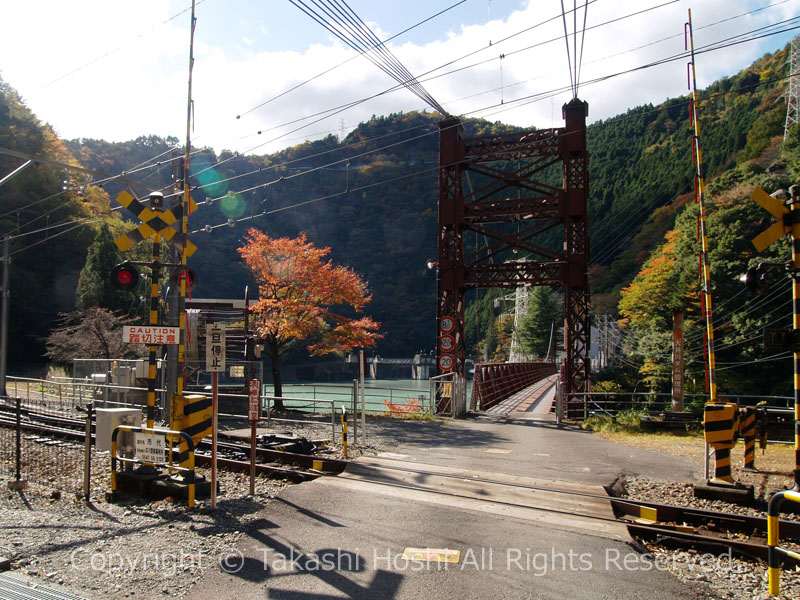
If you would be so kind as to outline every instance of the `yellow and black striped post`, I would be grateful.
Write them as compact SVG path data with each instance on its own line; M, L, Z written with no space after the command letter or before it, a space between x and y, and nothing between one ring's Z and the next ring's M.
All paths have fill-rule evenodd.
M153 237L153 260L151 266L152 277L151 282L150 306L149 325L158 325L159 301L160 257L160 236L156 233ZM151 429L154 427L155 409L155 399L157 356L157 345L152 344L149 347L148 364L147 413L146 420L147 428Z
M743 416L741 422L741 426L742 436L744 440L744 460L743 469L751 471L755 470L755 453L756 431L756 407L746 407L742 410Z
M731 472L730 451L734 444L734 435L738 418L738 408L736 404L723 402L706 404L704 415L704 434L706 443L715 449L715 474L712 481L716 483L729 484L733 482Z
M695 200L699 205L699 215L698 222L701 245L700 264L702 279L702 309L706 326L707 378L709 401L705 408L705 421L714 420L714 406L725 404L718 399L716 377L713 318L708 238L707 233L707 216L704 198L705 191L702 152L700 146L700 129L698 115L698 103L691 9L688 10L687 35L687 43L691 58L691 97L690 114L693 127L693 139L692 144L695 167ZM731 430L731 446L720 443L713 445L715 457L715 481L720 482L732 483L730 468L730 449L733 443L733 432Z
M800 329L800 211L800 185L792 185L789 190L791 196L789 217L791 221L792 263L792 293L793 327L795 335ZM795 446L794 491L800 491L800 351L793 347L794 414L795 430Z
M349 458L348 457L348 432L347 411L345 406L343 404L342 409L341 417L342 431L342 436L343 454L345 459Z
M172 399L170 421L170 428L185 433L195 446L205 437L211 433L212 427L212 398L201 394L183 395L175 394ZM187 468L190 458L186 438L180 440L179 452L176 461L180 467Z
M784 500L800 503L800 493L788 490L775 493L771 498L768 505L767 528L768 563L768 589L770 596L780 596L780 579L781 557L788 556L800 561L800 554L779 546L779 524L780 506Z

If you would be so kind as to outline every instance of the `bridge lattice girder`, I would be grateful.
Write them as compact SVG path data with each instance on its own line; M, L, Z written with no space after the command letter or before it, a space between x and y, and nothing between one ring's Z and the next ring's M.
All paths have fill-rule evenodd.
M524 285L561 286L565 297L565 362L561 369L568 416L579 419L583 414L583 397L576 394L588 391L590 370L589 355L590 334L588 268L589 255L587 202L588 196L588 156L586 150L586 103L576 99L562 107L566 127L466 139L459 119L448 118L440 122L438 267L438 323L450 316L456 324L453 332L439 331L439 340L445 335L454 336L455 346L449 352L437 347L437 358L447 353L453 357L452 370L463 376L466 358L464 327L464 295L467 290L478 288L514 288ZM557 252L535 243L535 237L554 228L562 228L564 237L563 251ZM555 187L541 180L546 170L560 163L564 181L561 187ZM465 252L464 235L468 230L484 237L486 245L470 253ZM507 254L511 249L527 253L525 261L507 261ZM516 232L507 227L506 223L517 223ZM481 181L473 188L471 174Z

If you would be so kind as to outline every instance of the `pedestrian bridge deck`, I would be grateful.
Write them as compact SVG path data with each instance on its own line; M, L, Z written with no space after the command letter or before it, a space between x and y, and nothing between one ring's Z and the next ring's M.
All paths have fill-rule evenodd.
M533 384L488 409L485 413L495 415L512 415L516 417L526 417L541 420L555 421L555 416L551 409L555 398L555 386L557 375L552 375Z

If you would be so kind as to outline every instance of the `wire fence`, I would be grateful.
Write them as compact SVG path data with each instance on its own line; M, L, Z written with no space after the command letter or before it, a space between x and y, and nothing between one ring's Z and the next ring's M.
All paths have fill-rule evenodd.
M102 377L60 378L45 380L8 376L6 384L8 396L0 396L0 476L8 479L12 486L19 482L32 482L60 491L82 495L89 494L91 478L108 471L108 454L104 446L96 447L92 437L98 429L92 418L99 408L128 408L141 412L146 404L146 388L105 383ZM341 406L346 406L350 415L354 434L359 430L358 416L361 412L361 434L366 433L363 415L426 415L434 413L430 391L407 388L363 388L363 402L359 385L286 385L287 395L282 399L287 410L277 416L270 410L276 400L269 395L272 386L262 386L262 415L271 417L265 424L271 426L273 421L282 423L329 423L332 441L337 439L340 421L337 417ZM220 416L240 417L247 414L248 400L247 393L218 393ZM168 413L162 394L155 418L162 422ZM89 365L87 371L99 368L103 365ZM211 394L210 389L194 393Z
M73 419L72 412L61 411L61 407L24 402L22 398L0 397L0 474L9 478L12 488L23 486L20 482L34 482L53 489L83 495L88 492L87 475L87 459L90 470L92 463L99 461L89 436L87 446L86 425L88 419L91 434L91 406ZM47 432L41 431L42 426L48 426ZM83 425L83 431L74 429Z

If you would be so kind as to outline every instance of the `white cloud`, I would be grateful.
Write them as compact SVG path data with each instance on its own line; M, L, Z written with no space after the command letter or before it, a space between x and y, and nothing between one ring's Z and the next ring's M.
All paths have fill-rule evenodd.
M0 74L19 92L42 120L50 122L63 137L92 137L118 141L149 134L172 135L182 139L185 134L188 64L188 14L168 21L179 10L160 0L144 0L134 3L83 0L80 12L73 5L47 0L34 3L7 4L0 28ZM348 129L372 115L426 108L423 102L405 90L382 95L314 124L314 114L391 89L395 82L361 56L260 108L246 112L302 82L353 57L353 51L327 36L320 26L303 15L287 26L297 38L309 37L302 50L282 51L265 47L266 32L282 25L257 19L231 18L231 24L212 19L202 22L204 5L200 5L195 53L194 88L196 127L192 143L242 151L258 146L257 152L265 152L326 132L338 132L343 121ZM432 74L455 73L433 78L420 77L425 87L450 113L480 116L524 126L548 127L560 125L561 105L570 99L569 84L566 47L560 18L503 42L499 41L560 13L560 2L534 2L502 19L496 18L484 25L463 27L442 18L440 39L422 46L397 40L389 48L413 74L424 73L452 61L458 61ZM633 106L687 93L685 59L596 83L591 81L681 53L688 1L683 1L585 32L580 97L590 103L590 121L618 114ZM757 4L740 0L707 0L693 12L696 48L793 16L800 2L793 0L745 17L706 28L702 26L751 10ZM722 75L732 74L779 43L769 38L697 56L698 85L702 87ZM640 0L590 3L588 18L589 27L644 9ZM531 97L539 101L515 104L513 100ZM380 38L385 36L379 24L371 24ZM264 144L284 133L285 139ZM485 48L462 61L458 58ZM308 129L291 132L305 123Z

